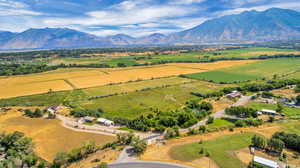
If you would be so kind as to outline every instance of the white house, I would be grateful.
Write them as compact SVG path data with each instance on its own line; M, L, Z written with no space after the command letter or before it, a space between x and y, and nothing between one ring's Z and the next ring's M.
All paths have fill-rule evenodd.
M114 124L114 122L104 118L98 118L97 121L97 123L108 126L113 126Z
M238 91L234 90L236 91L233 91L229 94L225 95L229 98L233 98L240 97L242 96L242 93Z
M257 163L261 164L269 168L279 168L279 164L276 162L271 160L256 156L255 155L253 160L256 164Z
M258 113L258 114L262 114L271 115L277 115L279 114L275 111L273 110L263 109L259 112Z

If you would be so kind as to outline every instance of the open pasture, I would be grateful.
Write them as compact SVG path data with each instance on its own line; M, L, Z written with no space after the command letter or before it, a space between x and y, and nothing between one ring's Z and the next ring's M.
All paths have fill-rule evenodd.
M78 68L60 69L43 73L17 76L3 77L0 78L0 98L6 98L29 95L36 94L46 93L51 90L54 91L70 90L74 89L91 87L122 83L139 80L147 80L155 78L159 78L199 72L204 72L210 70L222 68L235 66L248 63L254 61L247 60L243 61L222 61L210 63L196 63L190 64L169 64L145 67L123 68Z
M175 85L167 87L152 89L143 91L135 92L130 92L126 94L119 95L110 97L81 102L79 106L85 109L97 109L101 108L105 111L104 116L107 117L122 117L131 119L150 112L155 109L159 109L163 111L173 110L178 109L184 106L187 100L198 97L191 95L191 92L209 93L210 92L216 91L224 87L228 87L230 85L222 85L201 81L197 81L188 83Z
M74 148L79 147L88 141L95 141L97 145L102 145L109 142L113 141L115 137L104 135L88 133L78 132L70 130L66 128L62 127L59 120L53 120L38 118L40 119L34 119L23 117L21 112L14 112L10 111L10 112L6 114L0 115L0 131L10 132L19 131L25 133L25 135L33 139L35 146L35 150L37 154L48 161L52 161L56 153L61 152L68 152Z
M204 156L199 152L201 148L210 153L210 158L214 160L220 168L244 168L246 165L243 164L238 158L233 155L233 151L241 149L247 147L251 144L251 137L255 134L249 133L245 133L241 134L237 134L229 136L225 136L218 138L206 141L205 140L202 144L196 143L189 144L178 146L176 146L171 149L170 154L171 158L181 161L190 162L200 158Z
M276 74L279 78L291 73L296 72L300 70L300 58L282 58L280 59L272 59L261 61L256 62L243 65L227 68L211 71L187 75L185 76L189 77L193 79L197 79L218 82L216 83L225 82L230 83L235 82L239 82L251 80L256 80L265 78L272 79Z

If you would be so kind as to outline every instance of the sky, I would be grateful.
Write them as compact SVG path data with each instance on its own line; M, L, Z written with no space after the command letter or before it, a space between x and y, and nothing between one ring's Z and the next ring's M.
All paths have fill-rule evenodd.
M300 11L300 0L0 0L0 30L20 32L30 28L43 28L47 27L54 28L70 28L100 36L105 36L119 34L127 34L136 37L148 35L154 33L162 33L167 34L184 30L191 28L200 24L207 20L220 17L226 15L237 14L247 10L253 10L262 11L274 7L289 9Z

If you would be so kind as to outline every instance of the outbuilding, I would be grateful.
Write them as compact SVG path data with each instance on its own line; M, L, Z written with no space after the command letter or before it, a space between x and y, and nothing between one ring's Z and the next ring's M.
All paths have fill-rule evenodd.
M277 162L264 158L256 156L255 155L253 160L254 162L262 165L269 168L279 168L279 164Z
M114 122L104 118L98 118L97 121L97 123L107 126L113 126L114 124Z
M274 110L262 109L259 114L262 113L260 114L273 115L277 115L279 114L275 111Z
M96 119L93 117L92 117L87 116L83 118L84 120L84 121L88 122L92 122Z

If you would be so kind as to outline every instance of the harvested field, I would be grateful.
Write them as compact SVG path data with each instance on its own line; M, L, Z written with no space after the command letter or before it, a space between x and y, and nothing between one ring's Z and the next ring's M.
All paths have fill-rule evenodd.
M76 132L63 127L61 125L59 120L51 120L39 118L40 119L34 119L23 117L21 112L14 112L12 111L8 113L0 116L0 131L10 132L17 131L23 132L27 136L33 139L35 146L35 150L37 154L48 161L52 161L56 153L61 152L68 152L74 148L79 147L87 141L92 140L96 142L96 144L101 145L114 140L114 137L103 135L88 133Z
M109 84L140 80L145 80L164 77L175 76L182 74L187 74L200 72L204 72L210 70L234 66L253 62L253 60L247 60L243 61L222 61L211 63L195 63L188 65L190 64L169 64L154 66L130 68L108 68L98 69L94 68L88 69L82 69L76 68L72 69L61 69L43 73L0 78L0 91L1 93L0 98L7 98L21 96L44 93L49 91L50 88L54 91L65 90L71 90L75 88L84 88L107 85Z

